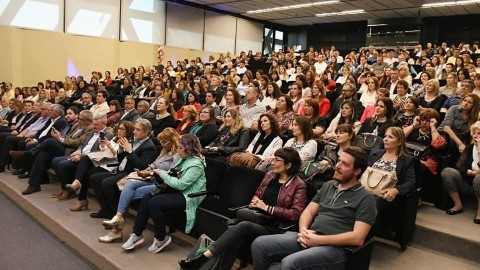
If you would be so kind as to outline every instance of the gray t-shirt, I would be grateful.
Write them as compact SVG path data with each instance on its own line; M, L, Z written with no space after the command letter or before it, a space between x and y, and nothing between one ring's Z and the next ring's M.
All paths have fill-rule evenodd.
M355 221L361 221L371 225L375 223L376 214L375 201L374 196L367 192L360 183L346 190L338 191L338 182L331 180L323 185L321 189L316 194L312 202L320 204L320 209L311 226L310 229L315 231L319 234L326 235L333 235L353 231Z

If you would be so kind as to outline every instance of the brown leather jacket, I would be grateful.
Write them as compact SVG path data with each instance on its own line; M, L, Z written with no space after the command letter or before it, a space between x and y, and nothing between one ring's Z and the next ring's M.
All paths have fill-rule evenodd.
M306 186L305 182L297 176L295 176L281 186L278 197L277 205L273 209L272 215L288 221L294 221L298 220L302 212L306 206L307 193ZM261 199L263 198L263 194L265 189L268 185L271 180L278 176L271 171L269 171L265 176L257 190L254 196L256 196Z

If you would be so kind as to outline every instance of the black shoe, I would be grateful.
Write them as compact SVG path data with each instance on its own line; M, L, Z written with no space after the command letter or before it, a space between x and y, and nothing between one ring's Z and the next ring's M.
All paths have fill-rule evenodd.
M22 169L18 170L14 170L12 173L12 175L17 175L25 173L26 171Z
M17 175L18 178L21 179L29 178L30 175L29 172L27 172Z
M473 222L476 224L480 224L480 218L474 218Z
M181 260L178 262L182 269L187 270L191 270L198 269L210 259L203 255L205 254L199 254L195 256L187 259L185 260Z
M456 210L450 209L446 210L446 214L451 215L455 215L463 213L463 207L462 209Z
M95 213L91 213L90 216L92 218L108 219L112 219L114 215L109 214L104 211L101 210Z

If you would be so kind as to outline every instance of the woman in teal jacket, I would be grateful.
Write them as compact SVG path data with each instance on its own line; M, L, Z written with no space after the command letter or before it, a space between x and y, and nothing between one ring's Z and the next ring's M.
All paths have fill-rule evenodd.
M144 244L142 233L146 226L148 219L151 217L154 223L155 231L153 244L147 250L153 253L158 253L171 242L171 237L165 234L165 217L164 212L170 212L178 209L178 215L185 211L185 217L186 221L185 232L188 233L194 226L196 209L205 197L188 198L188 194L202 191L206 189L205 166L205 162L200 152L202 148L198 139L195 135L189 134L185 134L180 138L179 145L178 154L181 158L173 167L177 174L158 169L154 169L153 173L157 174L169 188L168 192L161 193L152 197L151 194L146 194L142 199L132 233L129 238L122 246L125 250L131 250Z

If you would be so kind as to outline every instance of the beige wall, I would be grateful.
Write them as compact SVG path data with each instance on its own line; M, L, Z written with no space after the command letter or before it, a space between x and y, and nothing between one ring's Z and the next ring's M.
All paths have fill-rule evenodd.
M0 44L0 81L10 81L15 86L32 86L47 79L58 80L63 80L66 75L83 75L89 79L93 70L100 71L110 70L114 77L118 67L129 68L133 66L157 64L157 45L132 42L121 42L116 40L72 35L61 33L21 29L10 27L0 27L0 36L2 40ZM164 64L168 60L174 61L186 59L194 59L198 56L207 62L208 56L213 55L217 58L218 53L170 47L164 46Z

